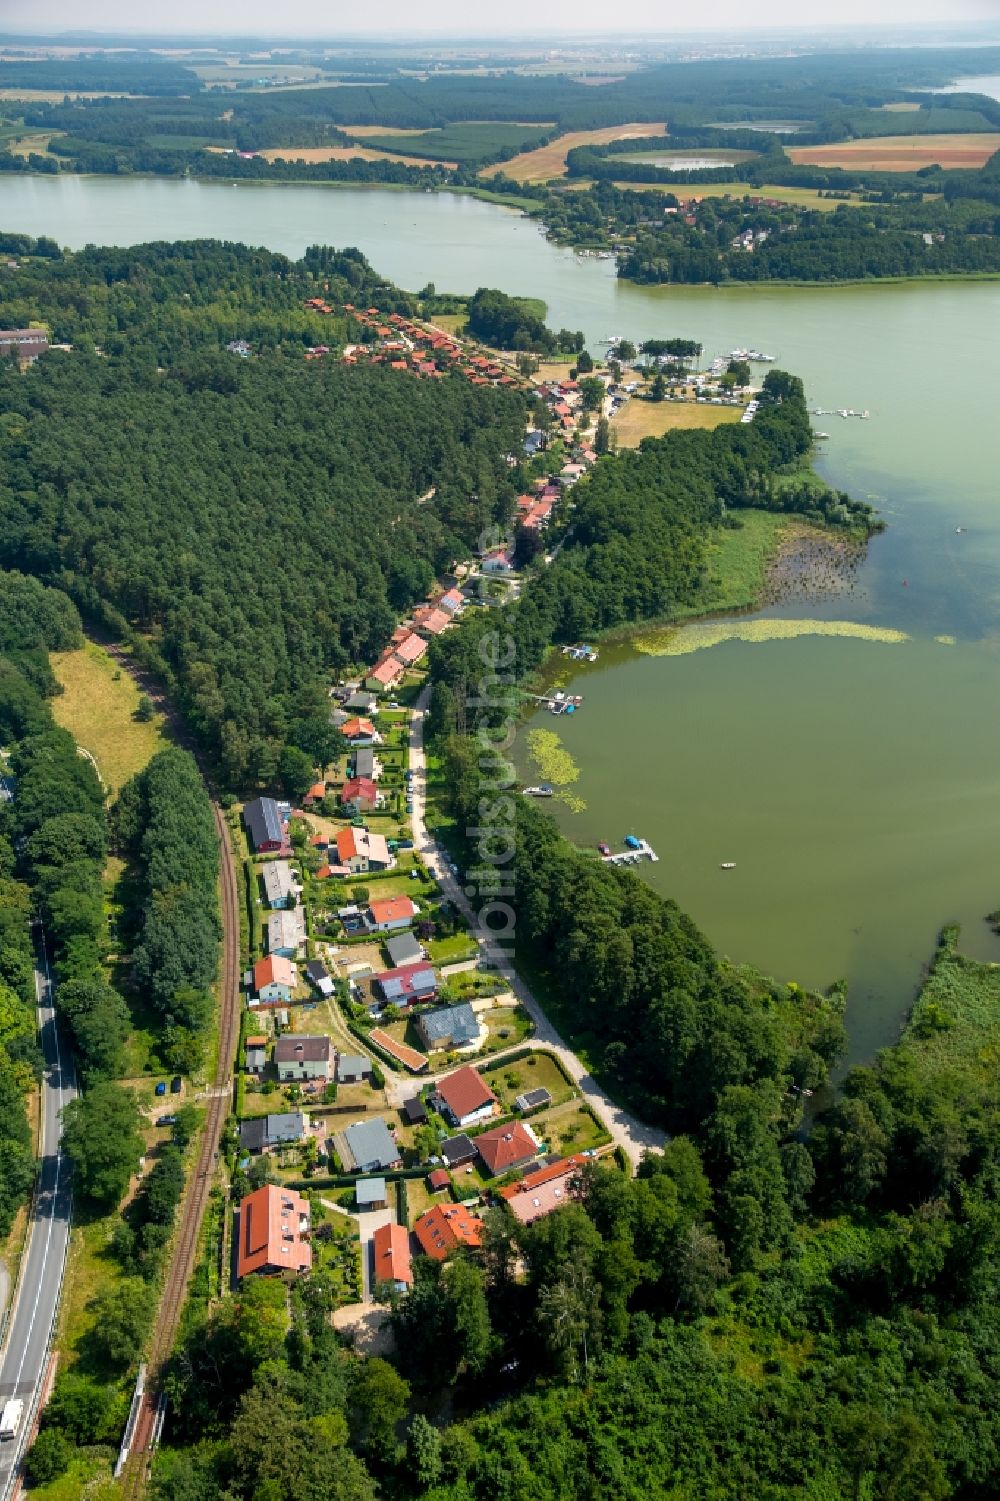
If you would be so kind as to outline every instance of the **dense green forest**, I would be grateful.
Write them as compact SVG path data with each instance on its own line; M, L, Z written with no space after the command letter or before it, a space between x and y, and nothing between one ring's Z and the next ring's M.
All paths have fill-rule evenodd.
M511 297L496 289L479 288L468 302L466 330L474 337L495 348L549 354L556 352L579 353L583 350L584 336L578 331L560 330L558 334L547 328L543 317L534 311L525 299Z
M489 1210L481 1256L416 1262L416 1285L403 1300L387 1293L396 1348L389 1358L358 1359L330 1331L331 1284L320 1270L292 1288L290 1318L283 1288L259 1281L189 1323L169 1376L171 1414L153 1477L157 1501L274 1498L464 1500L491 1494L509 1501L596 1501L607 1496L830 1501L988 1501L1000 1454L998 1413L996 1137L999 1099L993 1064L1000 993L997 970L959 958L948 935L901 1044L849 1074L843 1094L805 1134L793 1081L806 1037L818 1044L808 1076L818 1080L840 1044L838 1004L717 967L697 932L630 872L608 873L618 899L607 915L608 941L624 937L661 969L664 1008L701 983L719 992L706 1010L720 1025L716 1052L690 1056L690 1124L630 1179L608 1164L585 1168L572 1202L527 1229L501 1208ZM572 859L530 810L523 835L564 880ZM47 1421L75 1442L89 1442L86 1421L71 1428L58 1407ZM623 935L615 922L624 906L635 922Z
M509 515L517 478L506 457L520 450L526 412L521 395L473 387L459 376L432 383L381 367L349 369L338 362L304 363L305 346L346 338L347 322L304 312L301 301L319 291L340 301L376 297L384 311L410 302L378 280L357 253L310 252L302 262L231 246L199 244L102 251L31 263L1 306L5 323L42 317L74 353L52 352L22 376L8 363L0 372L0 429L4 460L0 561L60 584L84 610L118 631L133 629L146 658L169 682L190 723L231 787L271 780L287 743L310 753L315 717L324 710L330 672L374 661L404 609L423 597L437 572L469 549L484 527ZM256 357L241 360L224 349L235 336L250 340Z

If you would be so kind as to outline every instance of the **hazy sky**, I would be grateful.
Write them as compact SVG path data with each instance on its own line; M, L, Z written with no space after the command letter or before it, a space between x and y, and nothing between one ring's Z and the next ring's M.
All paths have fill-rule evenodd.
M606 33L622 28L630 35L727 28L740 32L756 27L872 25L946 25L965 22L1000 22L1000 0L825 0L818 6L798 0L721 0L696 8L680 0L631 0L627 7L610 4L605 0L507 0L501 5L470 4L467 0L383 0L368 7L349 0L221 0L101 0L0 0L0 30L108 30L159 33L170 31L232 33L243 35L332 36L348 34L412 36L423 32L444 31L456 35L540 32L575 36L588 29Z

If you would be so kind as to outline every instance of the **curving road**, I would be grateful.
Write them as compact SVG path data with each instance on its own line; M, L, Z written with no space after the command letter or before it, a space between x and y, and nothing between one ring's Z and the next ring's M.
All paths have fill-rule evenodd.
M426 798L426 762L424 750L424 724L431 691L429 684L422 691L414 707L410 727L409 764L414 776L411 784L413 807L411 821L415 846L446 895L464 915L481 950L491 956L490 970L502 976L534 1022L536 1030L532 1040L556 1054L602 1123L633 1164L637 1165L646 1151L663 1149L666 1141L665 1133L642 1122L608 1097L580 1059L566 1044L523 979L507 961L497 961L497 953L479 927L477 914L446 863L443 853L428 833L425 820Z
M58 1307L70 1235L72 1199L70 1165L61 1153L61 1110L76 1094L72 1054L61 1038L56 1018L43 935L39 932L39 966L35 972L40 1041L45 1063L41 1089L39 1176L31 1213L28 1238L21 1263L0 1364L0 1403L15 1395L24 1401L24 1415L16 1438L0 1443L0 1501L10 1493L48 1366L52 1332Z

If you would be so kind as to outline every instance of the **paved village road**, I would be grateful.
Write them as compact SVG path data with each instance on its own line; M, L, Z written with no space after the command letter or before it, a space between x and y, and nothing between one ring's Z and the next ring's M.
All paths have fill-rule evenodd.
M47 962L42 952L40 966L35 972L40 1042L45 1062L41 1086L41 1132L39 1146L39 1174L31 1211L29 1232L7 1325L7 1336L0 1364L0 1405L12 1396L24 1401L24 1414L17 1436L0 1444L0 1498L6 1498L10 1490L31 1425L35 1404L46 1374L52 1332L60 1296L70 1234L72 1197L69 1164L61 1152L61 1110L76 1095L72 1056L59 1036Z
M547 1047L557 1056L617 1145L621 1147L633 1164L637 1165L646 1150L662 1150L666 1140L665 1133L643 1123L613 1102L603 1091L578 1057L566 1044L520 975L506 962L496 962L495 949L491 969L506 981L535 1024L534 1042ZM424 748L424 723L430 699L429 684L421 692L412 714L409 745L413 809L411 821L415 846L446 895L469 921L472 934L483 951L489 948L487 936L479 933L477 915L447 864L444 854L428 834L425 821L426 801L426 762Z

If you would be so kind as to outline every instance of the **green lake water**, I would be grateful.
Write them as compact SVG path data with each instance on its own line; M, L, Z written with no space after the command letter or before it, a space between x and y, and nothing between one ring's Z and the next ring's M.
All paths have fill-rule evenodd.
M961 920L966 951L1000 960L1000 945L981 919L1000 904L1000 428L995 412L1000 382L1000 283L941 283L833 288L649 289L619 283L612 265L549 246L535 225L512 212L453 195L164 181L10 177L0 180L0 227L53 235L66 245L205 236L239 239L296 254L315 242L358 245L387 277L405 286L471 291L481 284L545 298L553 325L583 328L592 347L603 337L695 336L710 354L741 346L762 348L804 378L811 407L869 409L869 422L819 415L815 425L830 433L819 466L830 483L875 500L890 526L872 545L851 591L828 601L789 601L768 613L787 618L826 617L900 629L911 639L896 645L817 636L750 644L734 641L680 657L652 657L618 644L575 678L585 706L572 720L542 715L534 722L559 732L582 771L574 789L588 804L580 814L554 809L567 833L583 845L635 831L653 842L661 862L641 867L645 878L689 910L723 952L806 984L849 978L852 1054L861 1058L894 1036L943 922Z

